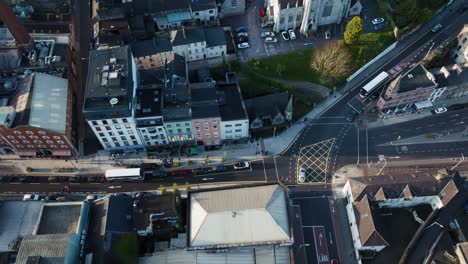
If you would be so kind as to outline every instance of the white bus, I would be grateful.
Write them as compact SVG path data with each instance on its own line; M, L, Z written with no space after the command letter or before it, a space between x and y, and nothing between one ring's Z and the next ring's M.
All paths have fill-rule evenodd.
M114 169L106 170L105 176L108 181L140 181L144 180L144 177L143 177L141 168L131 168L127 169Z
M370 94L375 90L378 88L388 79L389 75L385 72L381 72L381 73L363 87L360 92L360 96L363 98L367 97Z

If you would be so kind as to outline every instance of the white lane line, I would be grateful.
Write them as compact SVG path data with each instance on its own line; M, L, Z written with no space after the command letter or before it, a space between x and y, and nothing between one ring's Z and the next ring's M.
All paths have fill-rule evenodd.
M277 168L276 157L277 156L273 156L274 160L275 169L278 182L279 182L279 176Z
M265 167L264 158L262 160L264 172L265 178L265 182L267 182L267 178L266 171Z

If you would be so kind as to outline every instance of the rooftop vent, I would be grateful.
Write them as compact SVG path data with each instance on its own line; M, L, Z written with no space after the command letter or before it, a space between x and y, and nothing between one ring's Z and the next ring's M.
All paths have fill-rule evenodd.
M409 74L407 75L409 79L413 78L414 76L411 74Z
M116 63L116 58L114 57L112 58L110 58L110 63Z
M109 101L111 105L116 105L118 102L118 98L111 98L113 99L109 99L111 100Z

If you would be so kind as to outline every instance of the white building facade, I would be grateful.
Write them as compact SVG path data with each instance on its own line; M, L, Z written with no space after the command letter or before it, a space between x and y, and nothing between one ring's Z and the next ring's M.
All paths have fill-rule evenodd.
M248 119L244 120L237 120L225 121L221 121L221 139L224 140L235 140L244 139L249 137L249 123Z
M113 119L93 120L92 121L88 120L88 125L89 125L101 144L105 149L120 147L135 145L142 145L142 142L136 127L135 121L131 118L117 118Z
M456 62L460 64L465 63L468 61L468 24L465 24L464 28L462 30L458 35L458 42L456 47L454 48L452 57Z

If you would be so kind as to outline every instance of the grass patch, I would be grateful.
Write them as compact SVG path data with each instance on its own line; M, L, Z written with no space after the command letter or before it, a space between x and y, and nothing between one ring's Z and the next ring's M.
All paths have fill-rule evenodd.
M428 133L424 136L427 136L425 137L431 139L434 138L433 134L432 133Z
M116 245L115 251L114 251L117 256L119 256L120 260L124 263L128 263L130 264L135 263L138 253L138 241L136 233L134 233L130 234L122 235Z
M349 49L352 54L352 64L356 66L356 70L371 60L375 57L381 52L395 41L394 37L393 32L389 31L390 32L378 32L365 34L361 35L359 39L351 45L347 45Z

